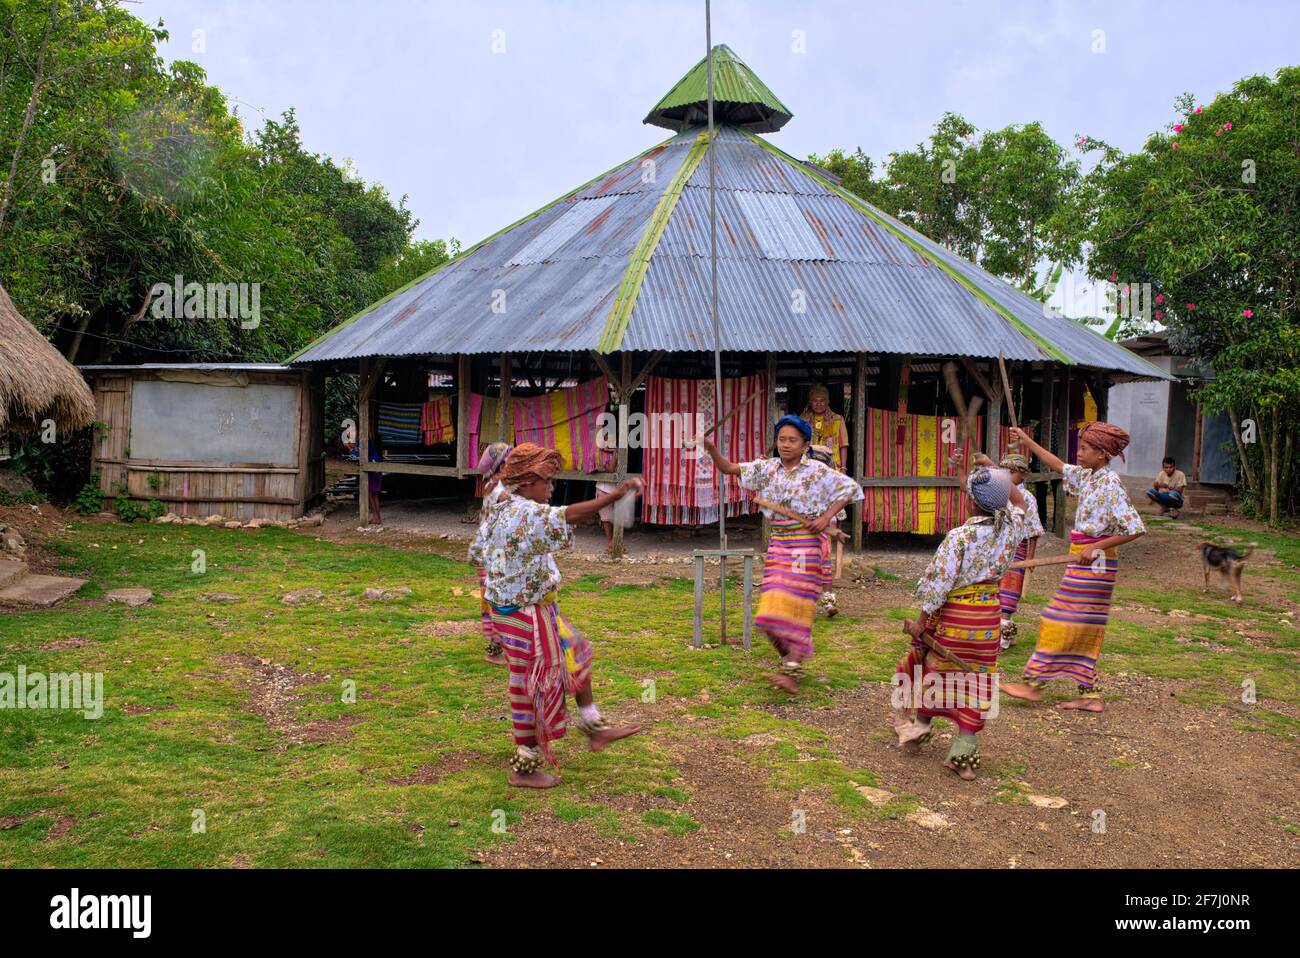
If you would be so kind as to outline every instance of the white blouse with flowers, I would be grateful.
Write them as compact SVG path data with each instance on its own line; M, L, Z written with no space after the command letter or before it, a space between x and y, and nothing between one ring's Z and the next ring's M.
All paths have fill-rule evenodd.
M1025 499L1025 520L1023 538L1031 539L1041 537L1045 532L1039 514L1036 499L1022 482L1018 487Z
M993 517L984 515L971 517L964 524L949 530L919 582L915 594L920 601L923 613L932 614L944 605L951 591L976 583L997 581L1007 571L1019 543L1026 533L1025 510L1010 504L1007 509L1008 517L999 528Z
M1063 482L1067 491L1078 498L1074 524L1075 531L1090 537L1124 536L1141 534L1146 531L1144 523L1130 501L1119 476L1108 467L1095 470L1068 464L1063 467Z
M860 485L851 477L815 460L803 459L794 470L786 470L779 457L767 459L760 459L740 464L739 482L742 488L755 492L757 496L807 517L814 518L826 512L831 505L841 500L852 502L863 500L863 491ZM768 510L764 510L765 515L772 516Z
M510 496L487 505L487 512L469 549L469 558L485 570L484 599L495 607L510 606L523 607L537 603L560 585L561 575L552 554L573 545L573 530L565 518L565 509L535 502L517 495Z

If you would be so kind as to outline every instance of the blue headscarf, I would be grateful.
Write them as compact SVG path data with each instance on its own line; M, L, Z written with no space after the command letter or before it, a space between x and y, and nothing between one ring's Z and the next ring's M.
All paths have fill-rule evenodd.
M791 426L797 429L803 437L806 442L811 441L812 435L812 427L807 421L798 416L788 414L779 419L775 425L774 432L774 439L783 426Z

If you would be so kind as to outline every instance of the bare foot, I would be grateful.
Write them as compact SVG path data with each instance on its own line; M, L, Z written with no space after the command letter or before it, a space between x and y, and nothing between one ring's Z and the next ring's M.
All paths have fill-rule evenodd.
M917 740L913 740L902 743L902 747L905 752L910 755L918 755L921 751L921 743Z
M508 785L519 787L541 789L551 788L560 785L562 781L560 777L537 771L524 775L512 770L508 774Z
M504 653L494 655L490 654L485 654L485 661L492 664L505 666L509 664Z
M953 766L952 762L945 762L944 767L954 772L961 779L967 781L972 781L976 779L976 771L968 766L964 766L959 769Z
M1059 707L1063 709L1079 710L1097 713L1103 712L1104 708L1102 700L1094 698L1081 698L1064 703L1061 703Z
M1000 683L1000 689L1001 693L1016 698L1034 702L1040 701L1042 697L1041 692L1032 686L1027 684L1011 683L1013 684Z
M588 746L591 751L601 751L611 742L636 734L642 730L642 726L638 725L623 726L597 730L588 737Z
M780 673L771 673L767 677L774 689L782 690L792 695L797 694L798 690L798 684L796 680L790 676Z

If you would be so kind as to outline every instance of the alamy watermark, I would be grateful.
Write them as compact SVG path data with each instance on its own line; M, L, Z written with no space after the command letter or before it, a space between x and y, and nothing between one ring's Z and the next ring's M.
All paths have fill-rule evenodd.
M260 283L211 283L185 282L182 275L177 274L172 282L157 282L150 289L150 312L154 319L239 319L241 328L247 330L260 326Z
M51 709L80 710L86 719L99 719L103 713L103 673L57 673L29 672L20 664L16 673L0 672L0 709Z
M891 706L897 710L920 709L943 711L964 708L978 709L985 712L984 718L993 719L999 715L999 691L998 674L994 672L975 673L960 671L937 670L926 672L918 664L911 674L895 672L891 677Z

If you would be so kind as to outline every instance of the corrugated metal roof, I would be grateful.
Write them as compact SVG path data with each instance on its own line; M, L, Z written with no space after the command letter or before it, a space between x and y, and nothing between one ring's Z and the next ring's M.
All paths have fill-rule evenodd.
M1077 363L1151 379L1165 375L1137 356L1087 328L1045 310L1040 303L891 218L819 180L815 171L746 132L722 127L716 144L719 310L724 350L744 351L875 352L1039 360L1049 357L1044 342ZM692 127L484 243L357 317L300 354L294 362L328 362L375 356L584 350L597 348L636 247L700 131ZM680 351L712 350L713 336L709 315L708 161L689 175L634 292L634 305L621 338L607 333L604 348Z

